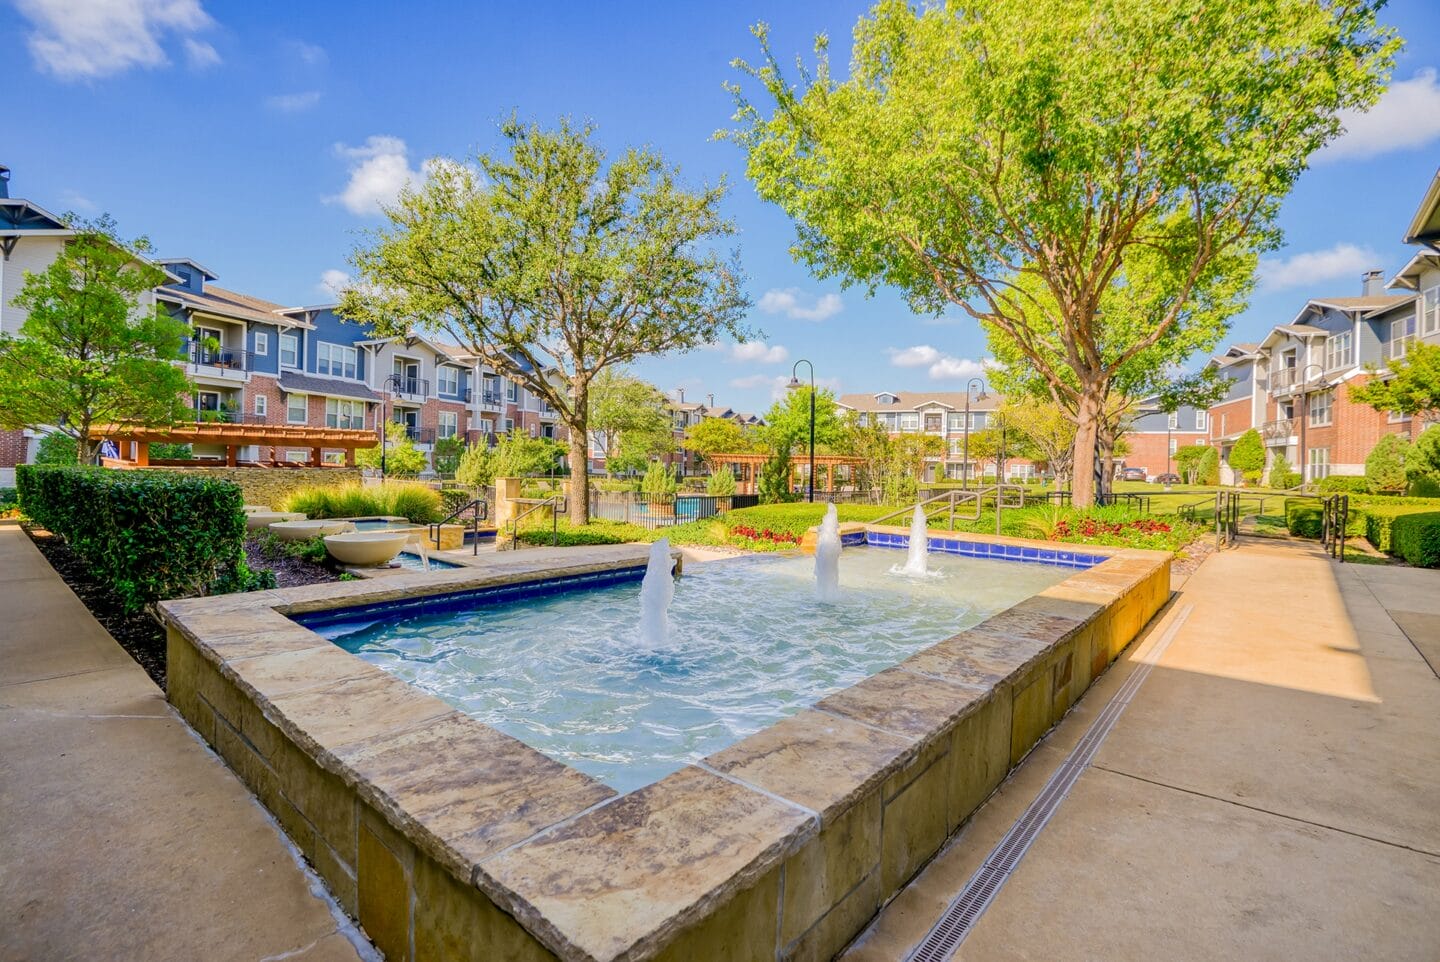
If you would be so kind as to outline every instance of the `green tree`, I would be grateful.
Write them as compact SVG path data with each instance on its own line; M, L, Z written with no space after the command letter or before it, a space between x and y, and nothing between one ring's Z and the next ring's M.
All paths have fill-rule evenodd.
M455 472L455 481L479 491L492 485L495 478L495 459L493 449L478 443L468 445L459 457Z
M1214 454L1214 449L1207 445L1197 443L1178 447L1174 459L1176 469L1186 483L1190 485L1208 483L1201 480L1204 463Z
M425 452L418 449L408 435L406 425L389 420L385 425L385 438L383 443L370 448L356 450L356 461L359 466L375 470L382 470L382 460L386 476L403 477L415 477L425 470L428 462Z
M757 492L762 503L780 503L797 501L799 496L791 489L791 453L787 450L772 450L768 458L762 463L757 480Z
M185 416L189 382L177 363L187 328L163 309L149 302L150 291L167 280L163 271L144 259L151 249L147 240L121 241L111 219L103 218L80 226L59 255L42 272L27 273L22 287L11 302L29 313L17 336L0 333L0 429L51 427L77 440L76 461L92 463L102 439L91 432L95 427L128 422L168 426Z
M465 442L458 437L436 438L432 451L431 461L434 471L441 476L452 476L457 469L460 458L466 447Z
M733 472L728 465L721 465L718 469L714 470L706 480L706 493L711 496L726 497L733 495L736 490L736 480Z
M1349 395L1352 400L1369 405L1379 411L1395 411L1433 421L1440 420L1440 345L1417 341L1412 343L1404 356L1389 362L1389 375L1380 375L1372 370L1372 377L1362 386L1350 388Z
M787 443L793 449L803 446L808 450L810 424L810 406L811 390L807 385L788 392L773 404L765 416L765 425L757 430L757 434L770 450L778 450ZM844 442L845 426L833 392L825 387L815 391L815 437L817 450L833 450Z
M856 479L858 489L869 493L874 500L884 500L884 487L891 461L892 440L884 425L879 422L868 419L862 424L858 412L848 410L842 418L843 426L841 439L837 446L837 453L861 459Z
M1075 433L1074 420L1066 415L1058 404L1032 397L1022 397L1006 402L999 412L1005 424L1023 437L1032 450L1036 460L1045 462L1056 477L1057 487L1063 487L1071 478Z
M748 453L755 449L755 443L735 421L725 418L707 417L687 429L685 438L681 441L681 446L693 452L708 463L714 455Z
M675 447L673 425L665 396L654 386L620 368L607 368L598 374L591 386L590 430L604 452L607 472L613 474L642 468L655 457L670 453Z
M1365 479L1370 493L1404 495L1409 485L1406 463L1411 445L1407 438L1397 434L1383 435L1365 458Z
M1268 481L1270 487L1283 490L1298 486L1303 480L1299 472L1292 468L1285 457L1277 455L1270 467Z
M1440 495L1440 450L1440 425L1432 425L1426 429L1416 438L1407 454L1406 461L1407 474L1412 486L1412 493L1428 496Z
M641 483L641 491L650 503L659 504L668 503L672 501L678 489L678 483L674 472L670 467L658 461L650 462Z
M1252 428L1243 433L1236 441L1228 457L1228 463L1231 468L1240 473L1246 483L1254 484L1259 481L1265 466L1266 455L1263 442L1258 432Z
M511 120L502 126L506 152L479 155L473 164L436 164L422 187L404 191L386 213L390 225L375 231L351 257L363 283L344 293L341 313L373 328L377 337L406 334L413 328L439 330L550 404L569 431L571 480L570 521L578 525L588 521L588 452L593 382L606 369L652 355L682 353L727 336L745 339L742 317L749 305L735 259L711 249L736 233L720 210L726 185L687 190L656 152L632 148L608 164L589 126L577 128L565 121L550 131Z
M1075 464L1090 465L1097 447L1100 419L1115 377L1137 356L1175 335L1197 290L1247 284L1251 258L1278 243L1277 210L1313 152L1342 131L1341 110L1366 108L1379 98L1400 41L1375 19L1380 0L1236 0L1230 4L987 0L915 6L901 0L881 0L855 28L851 63L843 81L831 71L825 38L817 40L818 65L795 84L785 77L760 26L763 60L756 66L740 63L774 109L764 111L735 86L738 129L730 135L748 151L747 172L762 198L778 204L798 223L795 252L816 274L868 287L897 286L919 312L959 310L1004 334L1076 415ZM1156 284L1137 287L1136 327L1116 330L1103 307L1130 263L1153 257ZM1078 507L1094 500L1092 472L1079 469L1072 491ZM1058 352L1044 343L1052 331Z
M493 451L493 477L537 477L552 474L558 470L560 460L565 452L565 448L553 439L531 436L517 428L508 434L500 436Z
M34 463L44 465L74 465L77 461L78 443L74 437L57 431L45 435L38 443Z

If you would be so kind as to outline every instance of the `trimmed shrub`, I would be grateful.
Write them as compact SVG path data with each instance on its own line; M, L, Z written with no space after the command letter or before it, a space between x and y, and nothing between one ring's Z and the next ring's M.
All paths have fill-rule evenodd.
M1357 476L1332 475L1321 479L1317 483L1317 488L1320 493L1325 494L1343 493L1352 495L1369 493L1369 483L1365 477Z
M1406 493L1411 497L1432 498L1440 498L1440 481L1427 477L1420 477L1412 480Z
M402 516L415 523L423 524L438 521L443 517L441 495L425 484L400 482L375 485L355 483L313 486L295 491L279 506L279 510L303 513L314 519L360 517L383 515Z
M1394 519L1391 526L1391 538L1392 552L1410 564L1422 567L1440 567L1440 512L1409 513Z
M1406 463L1407 472L1412 483L1427 481L1440 485L1440 424L1434 424L1424 430L1414 441L1407 456Z
M1323 532L1323 509L1319 501L1311 499L1287 498L1284 502L1284 511L1287 530L1294 536L1306 538L1319 539ZM1346 529L1346 537L1360 537L1366 534L1368 506L1362 508L1352 502L1349 507Z
M646 471L641 484L641 490L645 498L652 503L667 503L673 500L679 486L674 472L667 466L657 461L650 464Z
M1431 499L1396 499L1377 500L1365 502L1363 509L1366 519L1365 538L1378 550L1393 554L1393 522L1400 517L1437 511L1437 504Z
M1269 477L1269 487L1277 489L1288 489L1299 485L1302 480L1301 474L1291 468L1287 460L1283 456L1276 458L1271 467Z
M118 471L85 467L48 467L29 465L17 469L20 502L27 517L65 540L97 578L110 587L127 611L136 611L153 602L253 584L255 578L243 566L243 542L246 527L240 486L226 480L157 471Z
M1255 484L1260 480L1265 464L1265 451L1263 442L1258 431L1252 428L1248 430L1238 438L1229 455L1228 462L1230 467L1241 474L1247 484Z
M734 495L736 488L736 483L734 475L728 465L722 465L709 476L706 482L705 490L708 495L721 497Z
M1397 434L1388 434L1379 439L1366 458L1364 475L1369 493L1403 495L1409 485L1406 470L1406 460L1410 447L1408 440Z

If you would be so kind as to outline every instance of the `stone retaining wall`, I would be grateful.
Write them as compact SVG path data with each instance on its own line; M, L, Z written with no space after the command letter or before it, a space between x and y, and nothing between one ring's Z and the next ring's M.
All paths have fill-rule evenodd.
M485 569L164 603L170 651L169 698L280 820L346 908L390 959L711 960L830 959L922 868L1165 603L1169 593L1169 557L1155 552L1092 549L1108 559L969 629L691 766L624 797L330 644L286 615L637 564L646 548L573 549L562 561L527 562L523 551Z
M198 466L167 466L141 469L201 475L235 481L243 490L245 504L264 505L276 508L291 493L297 489L319 485L336 485L361 481L361 469L357 467L313 467L279 468Z

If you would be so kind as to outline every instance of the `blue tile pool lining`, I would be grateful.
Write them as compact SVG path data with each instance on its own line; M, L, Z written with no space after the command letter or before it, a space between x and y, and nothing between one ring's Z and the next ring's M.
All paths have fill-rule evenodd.
M1031 547L1022 545L969 541L957 538L930 536L926 547L929 552L1012 561L1081 569L1087 569L1108 560L1108 556L1069 549ZM842 537L842 544L849 545L909 549L910 535L867 531L853 533Z

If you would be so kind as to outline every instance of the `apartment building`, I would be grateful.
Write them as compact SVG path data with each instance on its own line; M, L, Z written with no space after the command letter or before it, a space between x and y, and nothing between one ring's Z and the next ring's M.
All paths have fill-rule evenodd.
M1379 269L1364 273L1359 296L1312 297L1290 322L1273 327L1259 344L1235 344L1209 363L1231 381L1226 398L1210 408L1208 442L1220 449L1223 483L1233 481L1226 460L1237 438L1251 427L1258 428L1267 449L1267 468L1282 458L1308 481L1331 475L1363 475L1365 458L1383 434L1417 436L1427 425L1395 412L1381 412L1351 399L1351 392L1374 377L1387 378L1389 363L1403 356L1416 341L1440 344L1440 175L1438 171L1405 235L1405 242L1423 248L1388 281Z
M744 432L764 425L764 419L752 413L742 412L727 406L717 406L713 394L708 395L705 403L685 401L685 389L677 389L673 398L667 398L667 408L671 420L674 449L659 460L682 477L702 474L709 470L702 459L681 445L689 430L707 418L719 418L734 421ZM590 441L590 468L601 473L606 470L605 437L602 432L593 432Z
M155 259L168 277L152 298L185 324L190 333L178 360L195 386L190 401L196 420L378 430L384 418L404 424L410 438L427 451L441 438L492 442L498 434L517 429L538 437L564 438L556 410L517 381L500 374L462 347L423 337L376 339L368 330L337 315L335 305L291 307L219 286L216 272L189 258ZM0 329L17 334L25 315L11 300L23 284L25 272L44 270L75 231L30 201L8 198L8 170L0 170ZM0 471L33 459L36 432L0 432ZM308 461L310 451L275 452L278 460ZM263 453L253 448L237 452L240 460L260 460ZM223 450L194 449L197 457L223 457ZM325 455L339 460L342 451Z
M1116 466L1127 468L1139 468L1145 471L1147 478L1154 478L1164 474L1177 473L1173 458L1180 447L1204 442L1208 440L1210 412L1206 409L1183 404L1173 412L1165 412L1156 406L1154 398L1141 402L1124 436L1126 450Z

